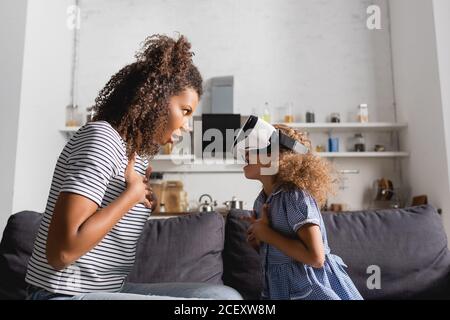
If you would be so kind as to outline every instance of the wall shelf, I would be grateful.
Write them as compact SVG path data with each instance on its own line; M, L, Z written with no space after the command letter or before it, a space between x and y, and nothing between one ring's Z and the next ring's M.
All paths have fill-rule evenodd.
M156 161L189 161L194 160L194 155L192 154L182 154L184 155L178 154L172 154L166 155L158 154L151 160Z
M151 161L155 171L170 173L218 173L222 172L229 173L242 173L244 164L242 163L235 163L231 160L224 161L208 159L204 160L196 158L193 154L172 154L166 155L158 154ZM398 131L408 127L406 123L391 123L387 122L359 123L285 123L285 125L311 132L350 132L354 131L363 132L373 131L386 132ZM408 158L410 153L406 152L384 151L386 152L324 152L316 153L321 157L330 159L339 158ZM69 138L81 127L65 127L59 131L63 133Z
M66 138L66 139L70 139L75 133L76 132L81 128L79 127L65 127L59 130L62 134L64 134Z
M150 163L154 171L162 172L167 173L242 173L244 164L236 164L225 162L206 162L198 160L188 163L172 163L169 159L164 161L155 161Z
M293 128L299 129L303 129L309 132L343 132L358 131L362 132L373 131L383 131L387 132L392 131L398 131L407 128L408 124L404 123L376 122L362 123L352 122L342 123L284 123L284 124Z
M409 157L409 153L407 152L323 152L319 153L316 153L322 157L327 158L402 158Z
M81 128L79 127L66 127L59 130L62 132L75 132L79 130Z
M191 162L171 163L172 159L165 157L164 158L156 159L151 163L154 171L158 171L168 173L242 173L244 164L242 163L235 164L231 161L213 161L209 160L202 161L199 159L193 159L193 157ZM405 158L409 157L409 152L322 152L316 154L324 158L372 158L376 159L385 158Z

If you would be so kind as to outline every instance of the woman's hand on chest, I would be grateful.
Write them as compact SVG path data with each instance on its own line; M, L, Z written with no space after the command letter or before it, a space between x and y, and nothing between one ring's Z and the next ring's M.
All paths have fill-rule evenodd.
M125 172L126 191L131 198L133 202L138 203L142 203L145 207L150 208L152 207L152 190L149 184L149 179L152 169L150 166L147 169L146 174L147 175L143 176L136 172L134 168L136 160L136 155L130 159Z

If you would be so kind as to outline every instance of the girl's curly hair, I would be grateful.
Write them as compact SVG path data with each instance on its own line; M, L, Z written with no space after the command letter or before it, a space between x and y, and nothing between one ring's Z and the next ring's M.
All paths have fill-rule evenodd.
M127 144L127 155L129 156L135 152L144 157L153 157L158 151L160 146L157 142L161 139L168 122L169 111L168 106L170 97L177 95L188 88L194 89L200 98L202 94L202 78L192 59L191 45L184 36L179 36L177 40L164 35L152 35L145 40L141 50L135 54L136 61L124 67L114 75L100 92L93 107L95 121L103 120L109 122L119 133Z
M334 167L326 160L313 153L311 141L308 139L307 135L285 125L278 124L273 126L281 131L281 132L305 145L310 151L306 154L297 154L290 150L280 145L278 172L275 177L275 183L294 188L296 187L305 191L314 197L320 208L325 204L328 197L335 193L335 184L336 180L332 178L336 173Z

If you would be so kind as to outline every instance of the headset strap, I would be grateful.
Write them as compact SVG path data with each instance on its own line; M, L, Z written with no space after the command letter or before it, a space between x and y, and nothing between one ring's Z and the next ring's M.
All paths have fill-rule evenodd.
M308 148L298 141L286 135L280 131L278 130L279 137L279 141L280 145L282 145L288 148L298 154L306 154L309 150Z

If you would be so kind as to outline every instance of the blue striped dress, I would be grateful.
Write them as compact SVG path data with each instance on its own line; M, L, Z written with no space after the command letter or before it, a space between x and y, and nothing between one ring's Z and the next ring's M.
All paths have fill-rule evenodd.
M305 191L298 189L287 189L280 186L274 190L268 198L262 190L255 201L254 208L258 217L260 217L264 203L269 204L269 220L272 229L289 238L298 239L297 231L306 224L314 224L320 227L325 251L325 262L323 268L317 268L301 263L286 255L275 247L265 243L261 243L260 251L264 280L264 289L262 293L262 299L280 299L284 300L295 299L318 300L361 300L362 297L346 272L347 267L340 257L331 253L328 243L324 223L315 199Z

